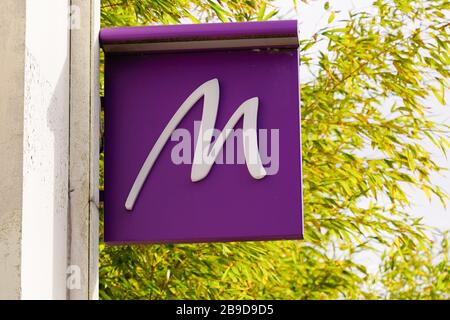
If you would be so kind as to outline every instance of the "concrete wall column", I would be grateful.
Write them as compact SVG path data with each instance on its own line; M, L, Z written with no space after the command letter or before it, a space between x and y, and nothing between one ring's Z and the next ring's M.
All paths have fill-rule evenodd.
M97 262L98 210L98 52L99 0L1 0L0 5L0 142L0 299L85 299L97 297Z

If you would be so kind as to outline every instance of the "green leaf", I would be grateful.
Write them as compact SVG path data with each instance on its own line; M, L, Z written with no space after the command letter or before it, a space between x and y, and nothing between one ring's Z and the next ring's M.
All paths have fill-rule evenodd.
M445 89L448 85L450 56L448 50L450 39L447 12L450 8L450 1L420 0L376 0L369 10L357 10L349 14L347 20L334 21L338 11L326 1L323 8L330 12L328 26L315 32L311 39L300 42L301 60L304 65L300 79L302 146L304 241L281 241L131 246L109 246L102 243L104 212L100 210L99 272L100 276L99 296L104 299L450 299L450 264L448 256L448 235L426 226L409 205L416 200L407 185L422 192L433 201L449 202L448 196L430 177L443 172L434 156L435 152L425 140L429 140L445 154L450 145L450 128L427 116L436 106L424 104L425 99L433 94L440 103L445 104ZM267 20L277 14L276 2L260 0L101 0L101 27L179 23L185 19L194 22ZM360 258L373 255L380 263L374 273L366 271ZM103 152L100 156L100 184L103 185L104 157ZM102 53L101 58L101 91L103 87L104 59ZM418 214L428 214L428 208L414 207ZM386 112L385 106L392 104L392 112Z
M335 17L335 11L332 11L330 14L329 18L328 19L328 23L330 23L334 21Z

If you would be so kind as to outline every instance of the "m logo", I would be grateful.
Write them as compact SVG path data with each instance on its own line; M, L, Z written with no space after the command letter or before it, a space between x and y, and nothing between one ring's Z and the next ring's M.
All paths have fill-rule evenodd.
M104 123L104 242L110 245L172 243L186 243L298 239L302 237L301 150L299 84L299 65L297 21L268 21L264 22L204 24L101 29L102 46L105 50Z
M202 116L199 132L195 146L194 157L191 172L191 178L192 182L197 182L205 178L210 171L225 142L231 133L238 121L243 117L243 134L244 154L247 167L250 174L254 179L261 179L268 174L263 166L258 148L257 129L257 119L259 100L257 97L250 98L242 103L232 115L219 135L213 143L212 141L219 105L219 98L220 92L218 79L213 79L206 82L200 86L184 101L166 126L148 155L135 180L126 200L125 207L129 211L133 210L134 205L144 183L161 151L170 138L172 133L186 115L193 107L197 101L204 97Z

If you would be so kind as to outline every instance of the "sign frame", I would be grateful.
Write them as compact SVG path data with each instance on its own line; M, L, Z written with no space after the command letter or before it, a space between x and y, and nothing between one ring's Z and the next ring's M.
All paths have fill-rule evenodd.
M105 54L105 242L109 244L214 242L264 240L303 239L303 218L301 169L300 116L298 78L298 49L297 20L278 21L114 28L103 29L100 33L100 41ZM185 168L178 178L170 172L177 168L167 165L170 141L175 128L201 118L199 128L189 129L197 143L194 147L193 160L188 170L190 174L186 176ZM236 170L226 165L221 169L214 158L208 163L195 161L202 158L202 150L210 150L219 144L218 152L223 152L230 139L224 132L235 127L242 127L244 134L249 133L243 141L243 152L248 173L240 173L236 179ZM271 118L279 126L280 134L280 171L269 177L260 160L261 135L257 137L258 123L269 130ZM173 192L184 202L184 206L161 202L161 198L169 198ZM151 120L147 125L154 128L141 131L128 124L141 128L145 126L137 112ZM120 153L129 158L134 174L120 175L128 161ZM142 148L135 145L144 136L152 140ZM223 133L214 139L208 129L221 129ZM189 84L185 85L173 75L180 72ZM163 97L158 92L172 92L177 98ZM222 202L213 192L232 197ZM206 133L207 148L198 147ZM167 186L162 173L171 181L175 181L172 186ZM155 103L143 101L147 92ZM191 187L200 190L184 197ZM235 177L233 188L226 175ZM226 189L213 180L221 178ZM117 185L127 184L127 193ZM130 115L119 115L125 107ZM206 213L218 215L212 220ZM268 144L272 149L275 144L272 139ZM248 160L255 154L256 163ZM222 137L223 151L218 142ZM146 89L142 87L143 83L150 84ZM138 152L140 161L133 158ZM221 116L222 108L227 116ZM248 193L248 197L241 197L243 193ZM247 84L255 81L254 87ZM202 183L209 188L200 187Z

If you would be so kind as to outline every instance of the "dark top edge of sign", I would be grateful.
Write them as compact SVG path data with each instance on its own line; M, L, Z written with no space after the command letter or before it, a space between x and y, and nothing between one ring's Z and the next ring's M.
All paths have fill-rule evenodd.
M103 49L107 52L122 52L161 51L183 50L184 45L188 45L188 49L195 49L198 45L198 49L213 48L220 48L271 47L298 47L297 20L281 20L279 21L248 22L171 25L105 28L100 31L100 42ZM235 39L240 43L237 46ZM228 41L222 43L221 40Z

